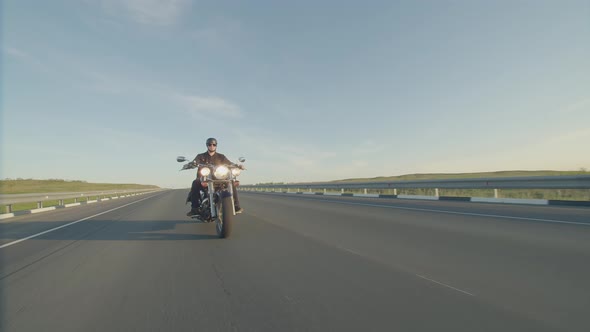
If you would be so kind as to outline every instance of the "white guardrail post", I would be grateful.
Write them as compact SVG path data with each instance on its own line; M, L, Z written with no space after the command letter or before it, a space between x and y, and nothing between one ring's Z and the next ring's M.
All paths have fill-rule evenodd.
M103 199L111 199L111 197L121 197L121 191L112 191L83 192L51 193L12 194L0 194L0 206L5 206L5 211L0 212L13 213L15 212L15 204L27 203L30 204L36 204L36 208L40 209L47 205L47 201L56 202L56 206L64 206L67 200L73 200L74 203L78 203L86 197L86 202L90 201L91 197L96 197L97 202ZM150 188L150 189L128 190L124 190L123 193L132 192L146 192L155 190Z

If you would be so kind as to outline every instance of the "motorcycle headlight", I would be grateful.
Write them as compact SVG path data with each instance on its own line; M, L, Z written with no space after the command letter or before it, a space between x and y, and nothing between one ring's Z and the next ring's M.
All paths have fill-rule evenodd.
M232 173L235 177L236 176L240 175L241 171L242 170L238 168L234 168L232 169Z
M229 168L225 166L220 166L215 169L214 174L215 178L220 179L225 179L228 177L229 173Z
M209 175L211 171L208 167L203 167L205 168L202 168L200 172L202 176L207 176Z

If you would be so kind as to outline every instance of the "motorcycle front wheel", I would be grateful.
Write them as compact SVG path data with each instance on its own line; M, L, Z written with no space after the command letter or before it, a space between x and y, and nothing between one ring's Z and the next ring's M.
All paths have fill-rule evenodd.
M224 197L216 207L217 209L216 228L217 234L219 238L226 238L230 236L233 226L233 214L232 197L231 196L227 197Z

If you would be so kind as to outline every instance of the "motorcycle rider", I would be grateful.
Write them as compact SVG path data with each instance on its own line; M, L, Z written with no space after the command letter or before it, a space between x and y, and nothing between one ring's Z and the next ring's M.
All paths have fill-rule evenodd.
M208 138L206 141L207 151L196 156L192 162L200 164L212 164L216 165L225 164L233 164L226 156L220 153L217 153L217 140L214 138ZM198 208L200 205L200 191L204 189L200 180L200 172L201 168L199 168L197 178L192 183L191 190L187 199L187 203L190 199L191 205L191 209L186 216L190 216L198 214ZM238 198L238 194L234 183L232 183L233 195L236 214L244 212L240 206Z

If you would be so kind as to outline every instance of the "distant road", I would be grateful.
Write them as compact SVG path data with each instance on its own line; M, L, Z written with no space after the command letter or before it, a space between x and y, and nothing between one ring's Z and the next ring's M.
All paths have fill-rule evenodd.
M192 223L186 216L186 190L172 190L67 209L0 220L0 331L502 331L588 331L590 326L590 209L581 207L513 206L490 204L267 194L239 192L245 212L239 216L231 239L217 239L213 225Z

